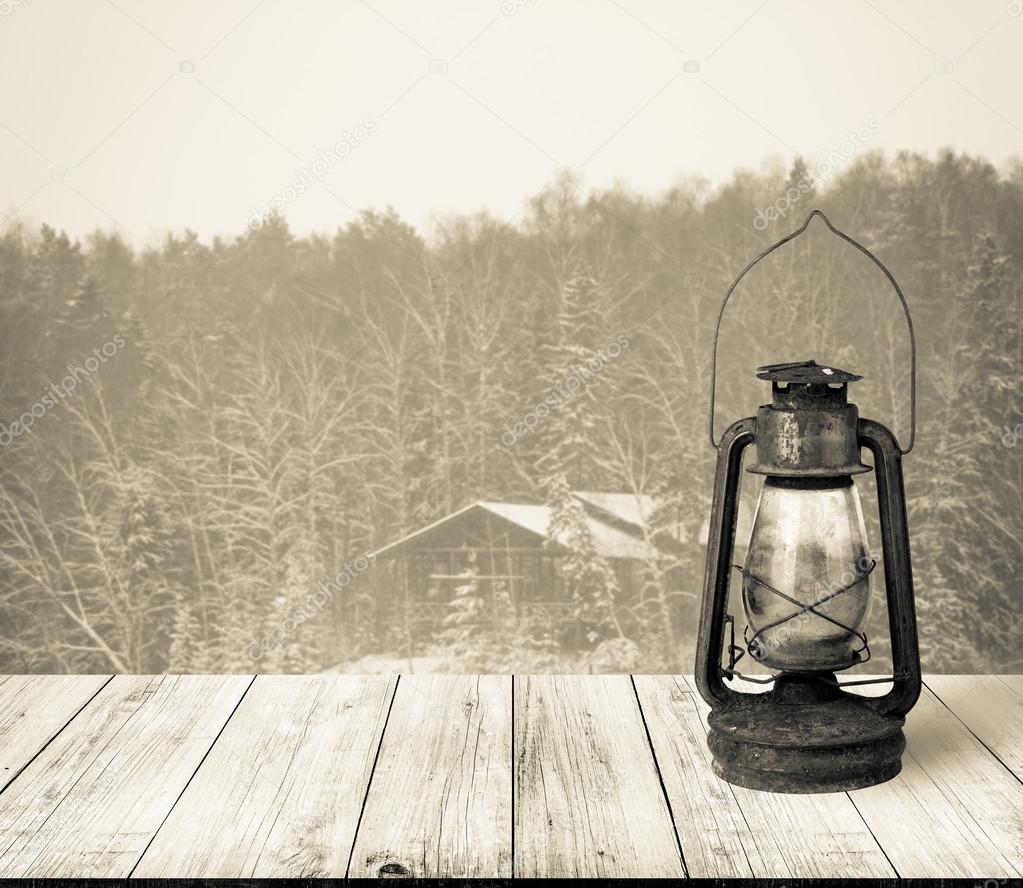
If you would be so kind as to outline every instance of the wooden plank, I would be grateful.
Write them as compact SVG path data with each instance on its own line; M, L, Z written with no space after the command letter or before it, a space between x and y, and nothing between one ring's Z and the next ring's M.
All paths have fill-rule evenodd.
M906 878L1014 877L1020 875L1019 864L1023 851L1023 786L999 764L974 736L926 688L906 721L907 746L901 774L884 784L852 792L850 796L900 876Z
M988 675L929 675L926 679L927 686L1017 777L1023 781L1023 676L1013 675L1000 676Z
M782 794L763 792L732 786L731 790L756 841L759 857L749 859L756 876L772 878L889 878L895 875L880 846L846 793L806 794ZM685 677L705 726L709 708L699 696L692 678Z
M766 873L756 842L729 785L713 773L706 735L694 693L682 677L663 675L635 675L634 682L681 843L687 870L691 877L745 878Z
M1000 681L1007 685L1017 696L1023 698L1023 675L1017 674L1006 674L994 676Z
M504 878L511 877L512 819L512 677L422 675L401 677L371 782L352 857L350 874L353 878L386 876Z
M4 789L20 772L110 679L110 675L0 675L0 792Z
M685 872L677 840L630 676L584 676L548 675L515 677L515 875L519 877L682 877Z
M371 772L397 679L380 676L311 675L307 676L258 676L230 721L135 870L134 877L225 878L344 877Z
M90 703L28 766L0 796L0 877L127 877L250 684L250 676L115 676Z

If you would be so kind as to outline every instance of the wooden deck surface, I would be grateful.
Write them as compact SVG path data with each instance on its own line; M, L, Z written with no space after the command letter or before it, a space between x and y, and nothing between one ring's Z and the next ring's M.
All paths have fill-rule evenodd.
M883 785L849 793L779 796L732 787L713 776L705 740L707 710L687 676L249 676L0 676L0 877L198 878L416 876L535 877L969 877L998 879L1023 876L1023 676L932 676L907 725L908 747L901 776Z

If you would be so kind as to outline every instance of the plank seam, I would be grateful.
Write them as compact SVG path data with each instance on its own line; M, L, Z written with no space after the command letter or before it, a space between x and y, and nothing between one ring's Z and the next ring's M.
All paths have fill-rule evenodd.
M515 708L515 689L517 677L513 674L511 678L511 723L510 727L511 741L511 826L510 851L511 857L510 866L511 878L516 879L516 865L515 842L517 829L516 810L517 776Z
M216 745L227 726L231 721L258 675L253 675L215 737L195 768L182 789L157 828L127 875L126 880L131 880L137 868L181 799L212 750Z
M944 780L937 779L908 749L903 756L912 760L924 775L951 811L955 810L966 820L973 825L989 844L989 850L999 857L1006 866L1018 878L1020 871L1011 857L1007 856L995 838L990 835L984 825L969 807ZM922 799L912 790L913 797L922 805Z
M350 876L350 871L355 849L357 845L362 821L367 805L368 799L380 754L387 735L387 729L390 717L400 684L402 676L399 674L396 679L385 717L385 721L381 730L377 748L373 760L362 803L353 836L344 878L347 880Z
M85 766L67 789L63 791L60 798L50 809L42 820L33 830L33 836L38 835L84 778L93 764L97 762L104 752L114 741L120 733L142 708L145 704L147 695L144 691L143 698L138 704L117 727L112 734L93 756L89 763ZM45 848L40 848L25 869L29 870L44 852ZM0 858L5 857L17 840L17 836L0 854ZM161 681L166 676L149 676L146 688L150 687L155 677L159 677Z
M994 760L1018 782L1023 784L1023 779L1005 763L983 739L956 713L954 709L945 703L934 688L924 678L923 682L927 690L934 698L942 706L954 717ZM1008 865L1019 876L1020 868L1016 865L1016 861L1005 854L997 841L990 836L984 826L965 805L960 805L961 813L969 817L972 822L991 844L992 848ZM944 798L948 799L948 795L941 784L921 766L921 768Z
M682 845L670 799L664 781L639 694L634 676L630 674L630 681L648 745L653 761L658 780L668 812L676 842L685 878L691 878Z
M876 836L854 800L851 793L847 792L845 794L850 801L854 809L878 847L890 867L896 878L900 879L902 878L886 850L877 836Z
M283 803L278 806L277 801L286 785L296 759L300 753L309 731L309 724L316 714L316 710L323 692L323 684L320 683L313 696L300 733L293 748L283 775L275 793L269 804L268 811L264 813L259 825L260 831L270 809L275 809L274 818L269 829L265 832L263 840L252 867L249 878L254 879L267 844L273 833L283 808ZM289 793L291 788L289 784Z
M28 761L13 774L0 788L1 794L28 768L71 723L96 697L112 680L114 676L112 674L107 676L106 680L68 719L61 727L56 730L53 734Z
M759 845L756 833L749 822L744 808L735 794L733 785L724 780L719 778L721 784L726 787L745 826L760 860L764 861L764 854ZM749 854L744 842L740 839L739 843L753 879L759 878L749 859ZM679 676L691 694L695 695L699 693L697 688L690 683L687 676ZM698 719L703 730L706 743L707 728L703 724L697 712Z
M1023 784L1023 778L1019 775L1003 761L999 755L978 735L971 728L955 711L945 703L937 692L930 686L925 677L924 684L930 692L966 729L1003 768L1018 782Z
M1018 696L1016 690L1004 680L1006 675L1012 675L1012 673L1008 673L1004 674L993 674L993 676L996 680L1010 691L1014 696Z

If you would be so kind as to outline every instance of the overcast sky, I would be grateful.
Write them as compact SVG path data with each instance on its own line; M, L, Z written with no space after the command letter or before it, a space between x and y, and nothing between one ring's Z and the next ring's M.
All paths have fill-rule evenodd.
M849 133L858 151L868 148L934 150L947 145L984 155L999 164L1023 151L1023 95L1020 66L1023 32L1023 0L792 2L785 0L691 3L674 0L238 0L227 2L115 0L0 0L0 54L6 65L0 88L0 204L7 221L48 222L76 234L115 225L138 244L189 226L203 235L242 232L252 213L277 198L295 231L334 230L362 207L390 205L427 232L432 216L485 209L509 219L563 167L578 170L586 187L603 187L617 180L646 193L662 192L681 176L699 175L720 183L738 167L758 167L765 158L849 154Z

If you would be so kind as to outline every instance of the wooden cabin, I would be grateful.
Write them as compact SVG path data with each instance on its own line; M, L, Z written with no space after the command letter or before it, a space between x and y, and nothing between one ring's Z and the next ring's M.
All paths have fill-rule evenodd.
M429 639L444 623L457 588L467 582L467 573L473 572L480 598L512 607L516 616L552 628L564 642L579 632L573 605L557 568L564 551L546 543L551 510L547 505L480 501L464 507L374 552L377 566L394 579L387 586L400 591L394 602L406 625L414 628L415 634ZM595 550L608 561L616 575L622 603L636 602L641 595L643 567L664 556L662 551L649 542L643 528L653 508L652 497L627 494L578 491L572 494L582 505Z

